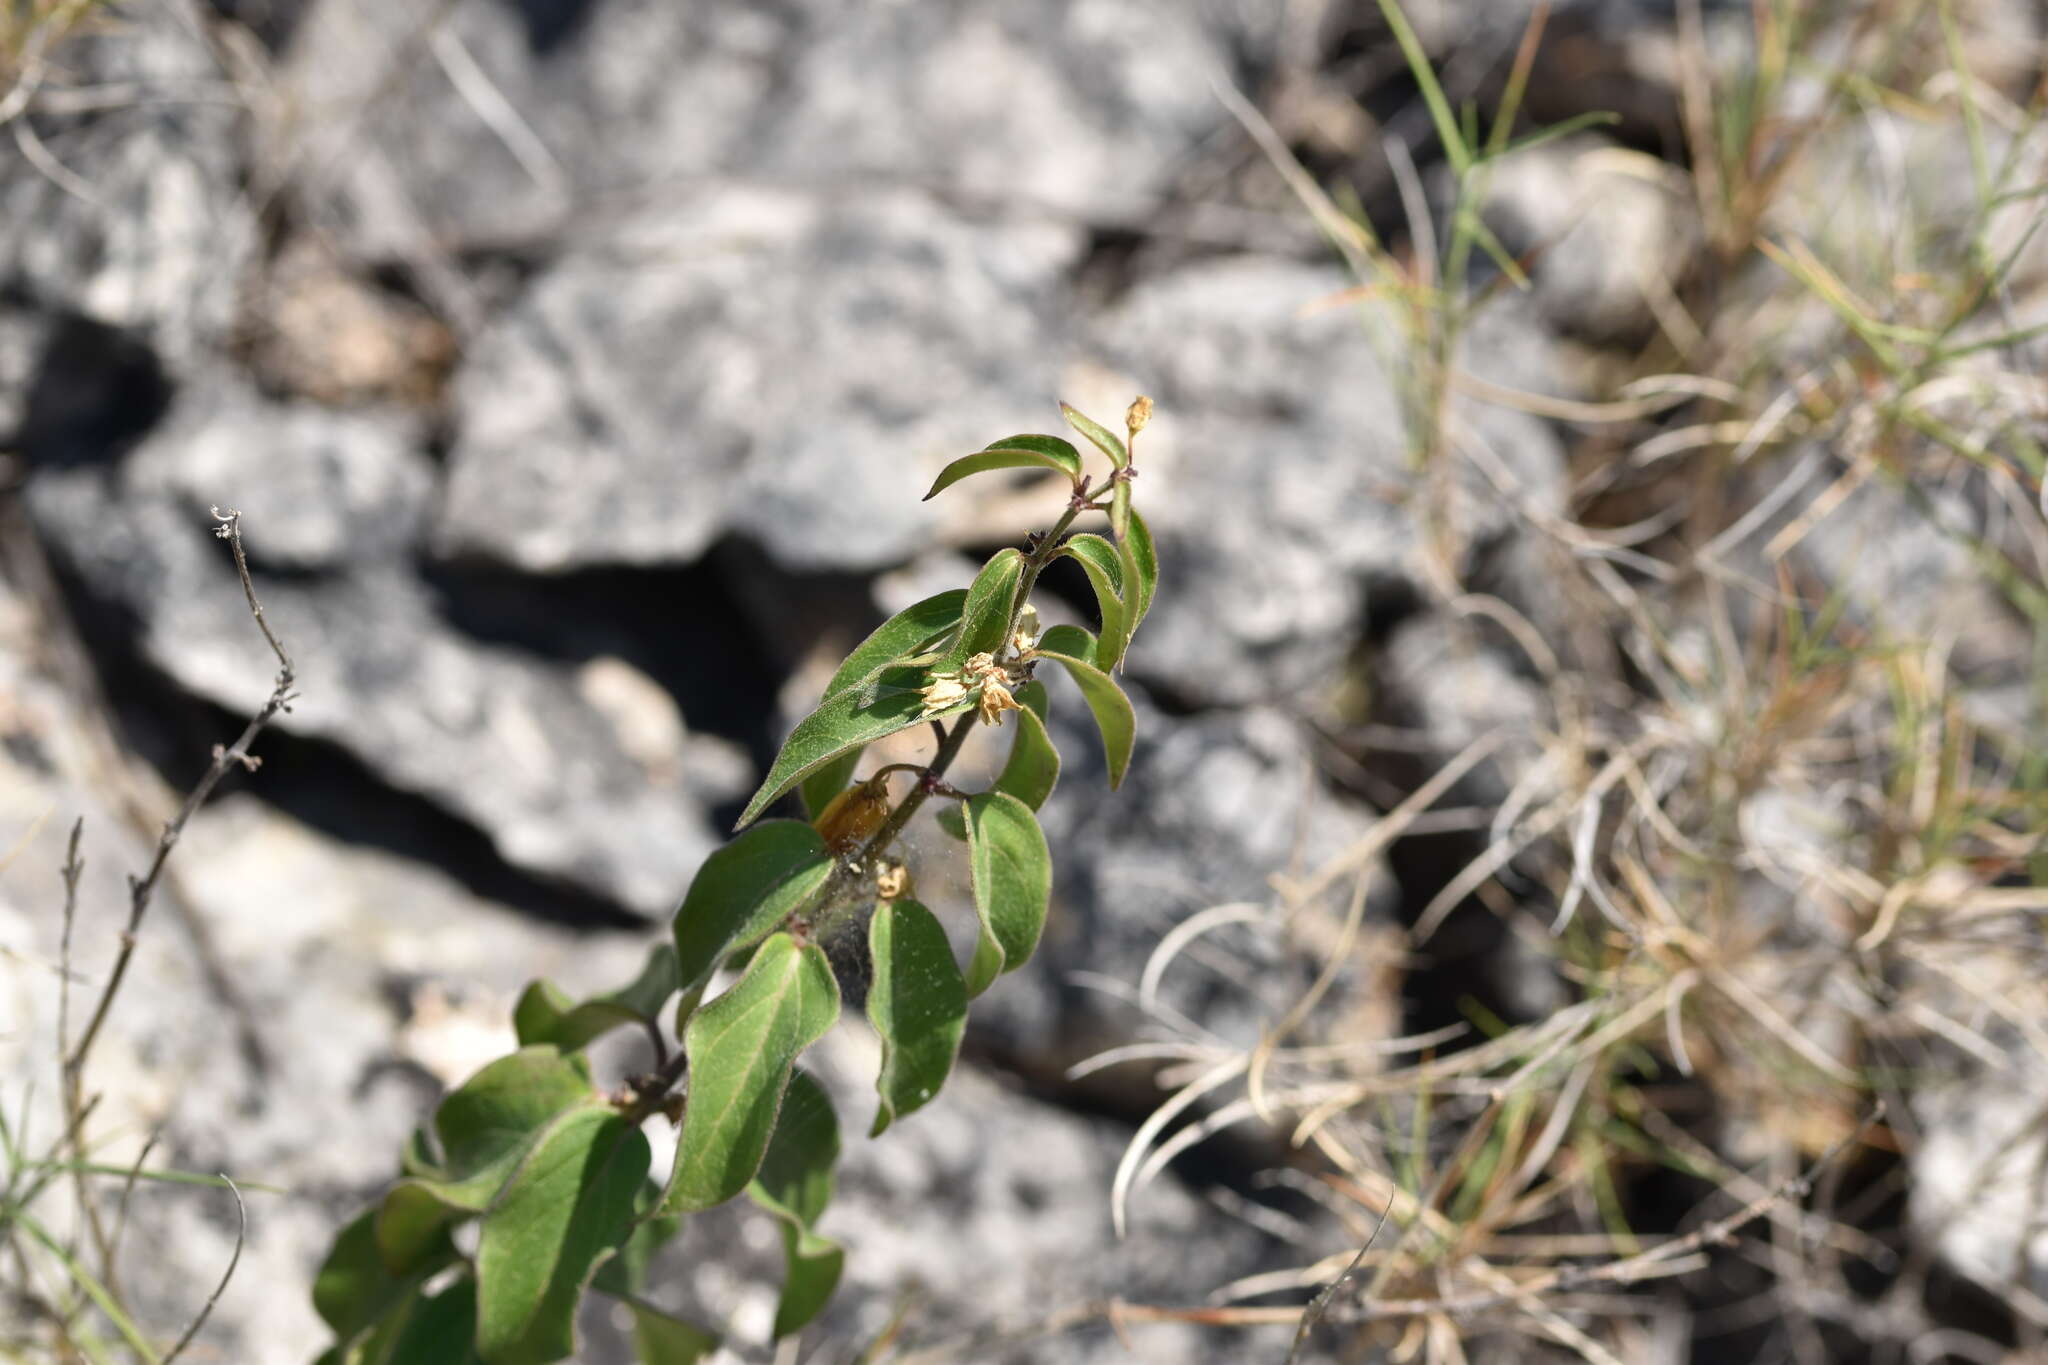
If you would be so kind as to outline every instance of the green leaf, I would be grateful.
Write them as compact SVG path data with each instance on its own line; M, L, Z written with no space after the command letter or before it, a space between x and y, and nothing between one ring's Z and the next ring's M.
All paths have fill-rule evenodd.
M1048 701L1044 685L1034 680L1019 687L1013 695L1021 707L1016 713L1016 731L1005 767L995 780L992 790L1009 792L1034 810L1040 809L1056 785L1062 763L1044 724ZM963 807L955 802L940 810L935 818L940 827L952 837L964 841L966 837Z
M1065 421L1108 456L1114 468L1120 470L1129 464L1129 456L1122 439L1065 402L1060 405Z
M533 1045L490 1064L442 1101L433 1123L445 1158L435 1173L410 1176L392 1186L375 1216L376 1241L389 1270L402 1274L437 1255L449 1222L487 1208L534 1142L559 1114L592 1103L596 1097L585 1062L550 1045Z
M445 1173L432 1136L427 1128L419 1127L414 1130L401 1151L401 1170L406 1175L438 1176Z
M1128 698L1111 678L1083 657L1047 649L1042 640L1039 653L1062 664L1081 690L1095 718L1103 742L1111 789L1119 786L1128 767L1135 740L1135 714Z
M477 1254L479 1354L491 1365L543 1365L570 1356L575 1350L574 1321L578 1303L598 1261L625 1239L651 1158L645 1134L607 1106L596 1104L561 1116L539 1141L483 1218Z
M977 575L969 590L958 637L939 666L942 670L957 669L964 661L979 653L994 653L1002 647L1008 636L1016 605L1016 595L1023 569L1023 555L1013 547L1006 547L993 555Z
M404 1274L390 1271L378 1246L375 1211L367 1211L342 1228L313 1282L312 1297L315 1310L345 1344L408 1302L421 1284L432 1274L456 1259L456 1251L443 1228L433 1257L422 1256Z
M765 937L789 914L802 906L830 876L835 862L818 832L809 823L777 819L756 826L707 857L688 889L674 922L678 983L685 992L701 991L722 961Z
M718 1349L719 1339L717 1335L637 1299L626 1299L634 1319L634 1339L637 1357L642 1365L697 1365Z
M488 1064L443 1100L435 1114L434 1127L444 1155L443 1168L457 1177L497 1165L505 1156L518 1152L538 1129L560 1112L593 1098L595 1092L586 1062L549 1045L534 1045Z
M594 1288L623 1299L639 1294L645 1286L647 1271L656 1253L677 1235L683 1221L678 1216L657 1214L665 1192L659 1183L650 1180L643 1183L635 1202L635 1222L630 1233L614 1255L601 1264L592 1282Z
M829 1099L822 1087L805 1071L793 1072L761 1169L746 1191L753 1201L783 1222L786 1260L786 1279L773 1330L777 1339L798 1330L814 1318L828 1300L843 1270L844 1250L815 1232L815 1225L831 1198L834 1184L833 1166L841 1149L838 1124Z
M1134 597L1136 603L1132 623L1132 632L1148 613L1156 592L1158 569L1155 546L1149 528L1140 514L1132 508L1127 533L1120 542L1120 552L1124 559L1126 585L1136 584L1134 594L1127 585L1127 597Z
M1069 442L1063 438L1047 434L1020 434L992 442L986 450L1021 449L1039 452L1058 461L1074 475L1081 473L1082 461L1079 451Z
M1392 31L1423 96L1448 159L1455 173L1463 175L1471 164L1472 155L1420 41L1409 24L1398 0L1379 0L1379 6Z
M514 1011L514 1026L522 1046L549 1042L566 1052L578 1050L609 1030L628 1025L651 1025L657 1020L663 1004L679 987L676 951L672 941L654 946L638 976L627 986L577 1004L550 981L534 981L522 995Z
M1071 538L1061 548L1060 553L1074 559L1082 565L1094 590L1101 622L1094 658L1095 663L1106 672L1116 667L1129 636L1131 622L1124 602L1125 588L1122 555L1116 545L1098 535L1084 532Z
M984 450L952 461L941 471L924 500L928 500L966 477L994 470L1034 467L1056 470L1074 481L1081 476L1081 462L1078 452L1066 441L1048 437L1018 437L1015 444L1000 443Z
M841 1149L838 1123L828 1095L814 1077L800 1068L792 1071L769 1145L760 1168L747 1191L754 1203L776 1215L808 1227L816 1222L829 1204L835 1184L834 1166Z
M814 944L799 945L779 932L760 946L740 980L729 991L697 1011L688 1024L684 1044L689 1060L689 1087L676 1161L662 1211L689 1212L714 1206L740 1193L760 1169L795 1058L828 1030L840 1010L837 985L823 951Z
M872 918L869 931L873 978L867 998L867 1014L882 1043L882 1062L877 1082L880 1104L870 1136L880 1135L895 1119L919 1109L939 1092L954 1063L966 1022L968 992L944 930L931 911L918 902L905 900L881 904Z
M966 813L973 892L980 924L980 938L965 977L968 997L979 995L1000 974L1023 965L1034 950L1044 926L1051 888L1051 861L1043 833L1030 807L1006 793L988 792L969 798Z
M935 649L958 626L967 597L965 589L955 589L921 600L888 619L850 653L835 672L823 694L828 700L846 689L866 681L887 666ZM864 745L856 745L810 771L801 781L801 796L807 816L815 820L829 802L851 781Z
M1059 654L1092 660L1098 645L1094 634L1084 628L1060 623L1043 631L1038 647L1039 654Z
M807 819L814 823L820 818L833 799L848 787L853 778L864 750L862 746L849 750L810 773L798 785L799 796Z
M835 759L902 730L964 711L973 703L966 698L952 706L927 713L920 690L929 682L928 669L918 666L890 666L828 698L793 729L764 782L742 814L737 827L749 826L769 804L798 782Z
M1513 155L1571 135L1588 127L1620 124L1622 120L1618 114L1610 111L1589 111L1568 117L1560 122L1532 132L1506 146L1498 155L1503 156Z
M1040 809L1053 791L1059 776L1061 761L1047 731L1044 718L1049 704L1044 684L1034 680L1018 688L1013 695L1021 707L1015 714L1017 730L1006 765L995 781L993 789L1016 797L1034 811Z
M477 1321L477 1287L474 1279L465 1275L432 1296L421 1297L409 1309L387 1352L372 1356L378 1365L476 1365L480 1360L475 1348Z
M828 698L892 663L933 648L958 625L967 599L966 589L952 589L919 601L888 619L851 652L836 671L824 693Z

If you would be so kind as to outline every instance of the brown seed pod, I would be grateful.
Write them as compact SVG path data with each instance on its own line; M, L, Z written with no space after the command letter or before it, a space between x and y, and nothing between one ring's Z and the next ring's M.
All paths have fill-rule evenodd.
M825 842L836 855L844 856L858 849L882 824L890 811L885 779L871 778L846 789L834 797L813 824Z

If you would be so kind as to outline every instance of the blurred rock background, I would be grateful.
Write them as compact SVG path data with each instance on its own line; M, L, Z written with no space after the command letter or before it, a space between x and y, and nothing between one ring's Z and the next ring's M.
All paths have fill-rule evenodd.
M306 1361L325 1341L304 1291L334 1229L391 1175L396 1147L440 1091L510 1043L509 1003L534 975L593 990L622 982L840 654L883 616L1048 519L1058 498L1026 480L917 500L945 460L1008 432L1053 429L1061 397L1108 418L1141 391L1158 401L1138 494L1159 537L1165 589L1128 666L1142 737L1126 788L1107 794L1075 696L1055 693L1068 769L1045 815L1059 879L1043 954L985 998L958 1091L874 1145L851 1140L829 1231L850 1246L848 1283L800 1358L850 1361L900 1313L911 1341L971 1340L960 1359L1108 1361L1128 1350L1101 1320L1043 1339L974 1337L1105 1299L1190 1304L1224 1283L1348 1246L1343 1223L1260 1173L1296 1160L1280 1133L1244 1129L1182 1157L1116 1241L1104 1201L1121 1145L1164 1093L1131 1066L1070 1079L1075 1062L1152 1034L1125 998L1163 934L1207 905L1262 900L1350 847L1447 757L1498 725L1508 744L1382 859L1332 998L1347 1040L1374 1040L1487 1010L1532 1018L1558 1002L1552 969L1490 909L1466 897L1419 957L1399 939L1477 852L1509 791L1536 791L1556 697L1522 637L1463 607L1462 591L1509 603L1605 708L1639 679L1622 630L1586 622L1568 526L1658 522L1681 495L1623 471L1655 466L1662 411L1622 428L1585 416L1680 333L1725 360L1752 309L1690 317L1680 295L1704 276L1765 306L1767 265L1732 266L1691 179L1682 86L1689 41L1735 64L1757 60L1747 3L1558 2L1526 94L1532 120L1620 116L1502 164L1484 212L1534 284L1494 298L1461 341L1448 417L1480 453L1449 472L1456 540L1431 542L1405 416L1414 359L1387 300L1365 297L1223 91L1242 91L1308 174L1348 195L1408 262L1417 194L1443 214L1449 185L1426 113L1376 5L1345 0L1029 0L852 5L823 0L163 0L95 6L46 50L13 51L0 154L0 906L5 1104L50 1099L63 838L85 820L76 966L89 985L113 952L130 871L211 750L264 700L273 672L208 509L239 508L265 609L297 661L302 698L184 839L96 1074L118 1161L152 1135L160 1162L287 1187L251 1198L248 1249L191 1359ZM1872 483L1801 546L1801 571L1852 594L1878 634L1948 628L1976 723L2020 746L2038 742L2037 637L1910 497ZM1225 1042L1247 1047L1322 968L1344 906L1333 894L1281 922L1229 929L1174 969L1168 998ZM1967 195L1951 117L1808 152L1783 187L1786 217L1912 213L1927 234ZM136 1197L131 1293L153 1329L175 1333L234 1244L233 1213L218 1194L149 1189ZM766 1221L736 1214L690 1232L671 1300L732 1326L730 1359L762 1360L778 1254ZM1492 107L1532 6L1444 0L1410 8L1454 98ZM2048 23L2018 0L1957 6L1974 71L2019 110L2038 81ZM1139 1359L1279 1359L1289 1333L1131 1326ZM1953 479L1933 492L2038 580L2038 527ZM1756 506L1785 478L1823 490L1839 471L1820 438L1728 476ZM848 1129L862 1126L866 1035L844 1026L826 1049ZM1824 307L1789 308L1775 345L1814 356L1842 343ZM1615 556L1632 584L1704 624L1691 581ZM1778 370L1691 357L1701 371L1775 401ZM2012 275L2011 316L2046 317L2048 269ZM1844 44L1900 6L1847 6L1832 18ZM2039 155L2031 121L1996 125L2000 154ZM1628 545L1670 562L1676 514ZM1085 621L1085 583L1047 577Z

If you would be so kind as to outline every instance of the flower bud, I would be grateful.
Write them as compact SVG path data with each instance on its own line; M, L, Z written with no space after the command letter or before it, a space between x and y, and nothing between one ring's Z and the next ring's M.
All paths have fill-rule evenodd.
M1130 435L1134 437L1148 424L1153 413L1154 401L1147 396L1140 395L1130 406L1126 414L1126 424Z

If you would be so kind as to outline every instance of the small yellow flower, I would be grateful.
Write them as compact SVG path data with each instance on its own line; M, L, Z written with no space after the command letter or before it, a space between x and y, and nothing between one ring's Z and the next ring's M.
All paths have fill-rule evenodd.
M982 723L990 725L999 724L1003 711L1020 709L1009 690L999 681L992 678L983 685L979 705L979 712Z
M920 690L923 715L928 717L949 709L967 697L970 690L957 675L949 673L933 673L929 683Z
M963 675L970 685L983 679L996 671L996 663L993 655L988 652L982 652L969 657L964 666Z

